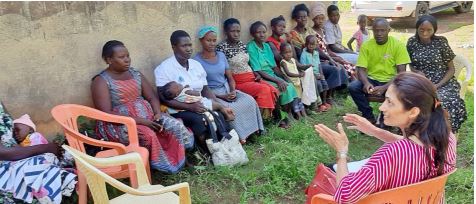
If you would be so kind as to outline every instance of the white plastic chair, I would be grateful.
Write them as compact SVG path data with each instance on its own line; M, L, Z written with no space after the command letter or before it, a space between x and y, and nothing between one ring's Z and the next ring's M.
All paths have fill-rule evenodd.
M86 179L95 203L98 204L140 204L158 203L175 204L173 203L187 204L191 203L189 184L185 182L165 187L160 185L150 185L148 177L140 155L136 152L133 152L116 156L104 158L100 158L92 157L64 144L62 147L74 157L77 168L83 173ZM97 167L116 166L125 164L134 164L136 168L138 187L134 188L130 187L115 179L98 169ZM106 189L106 183L108 183L117 189L126 193L111 200L109 198ZM178 195L174 193L178 191Z
M456 56L453 60L453 61L455 68L455 72L454 76L458 79L458 77L461 73L464 67L466 71L466 75L464 80L459 82L461 86L460 95L461 98L464 99L466 91L467 91L468 83L470 80L472 76L473 68L472 63L462 55L460 54L456 54Z

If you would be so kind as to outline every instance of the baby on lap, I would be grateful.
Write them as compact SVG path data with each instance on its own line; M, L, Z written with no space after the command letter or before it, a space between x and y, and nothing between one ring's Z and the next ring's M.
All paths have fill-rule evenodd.
M201 102L206 109L210 111L220 111L224 116L226 121L231 121L235 118L232 108L227 108L223 106L219 103L211 100L207 98L201 96L200 92L192 90L188 85L184 86L174 81L172 81L162 86L162 93L165 99L170 100L176 100L183 103L190 103ZM168 113L173 114L184 110L178 110L168 107Z

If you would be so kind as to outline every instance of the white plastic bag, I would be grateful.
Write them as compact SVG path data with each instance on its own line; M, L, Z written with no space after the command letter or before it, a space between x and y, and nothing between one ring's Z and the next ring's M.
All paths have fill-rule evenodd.
M309 106L312 103L317 101L318 97L316 93L315 79L312 67L306 69L304 73L305 73L304 77L301 78L302 88L303 89L301 101L302 101L302 103Z
M233 129L229 132L229 136L223 136L222 140L218 141L215 134L211 139L207 139L206 142L208 148L212 155L212 160L214 165L221 166L232 166L238 164L244 164L248 162L248 159L246 153L241 145L239 141L239 137L235 130Z

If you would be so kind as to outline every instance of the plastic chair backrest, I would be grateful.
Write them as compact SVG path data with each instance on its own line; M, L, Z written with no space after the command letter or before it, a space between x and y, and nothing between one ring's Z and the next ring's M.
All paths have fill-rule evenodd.
M116 149L120 155L126 153L126 152L119 149L125 149L125 146L119 143L96 140L80 133L78 129L77 122L78 117L83 116L93 119L114 123L118 123L126 125L129 138L129 146L134 146L139 147L136 123L132 118L110 114L85 106L73 104L64 104L54 107L51 111L54 119L59 123L60 123L64 130L66 138L70 146L85 153L84 142L96 146L102 146Z
M133 191L136 190L124 184L108 175L97 168L96 166L102 167L123 165L124 164L134 164L136 167L137 177L139 186L150 185L149 183L144 165L139 154L135 152L113 157L105 158L98 158L90 156L66 145L61 146L74 157L77 167L85 176L95 203L109 203L109 199L106 188L106 182L110 184L117 189L124 190L124 189Z
M460 97L464 99L465 93L467 89L468 83L470 80L472 76L473 67L471 63L462 55L460 54L456 54L455 58L453 60L454 65L455 69L455 73L454 75L457 80L459 76L464 68L465 68L466 71L464 80L459 82L461 86L460 95Z
M443 175L427 180L413 184L408 185L375 193L368 196L364 198L357 202L357 204L390 203L396 204L403 203L438 203L444 194L445 184L449 175L450 175L456 171L456 168L454 170ZM320 194L313 197L312 204L333 204L335 203L332 196L328 195Z

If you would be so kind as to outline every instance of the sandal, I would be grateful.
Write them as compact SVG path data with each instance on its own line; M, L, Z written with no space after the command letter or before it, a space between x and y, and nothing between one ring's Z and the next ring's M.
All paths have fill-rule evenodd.
M323 104L319 106L318 107L316 111L319 112L326 112L330 109L325 105Z
M281 120L278 125L278 127L285 129L289 129L290 127L290 126L286 121L282 120Z

